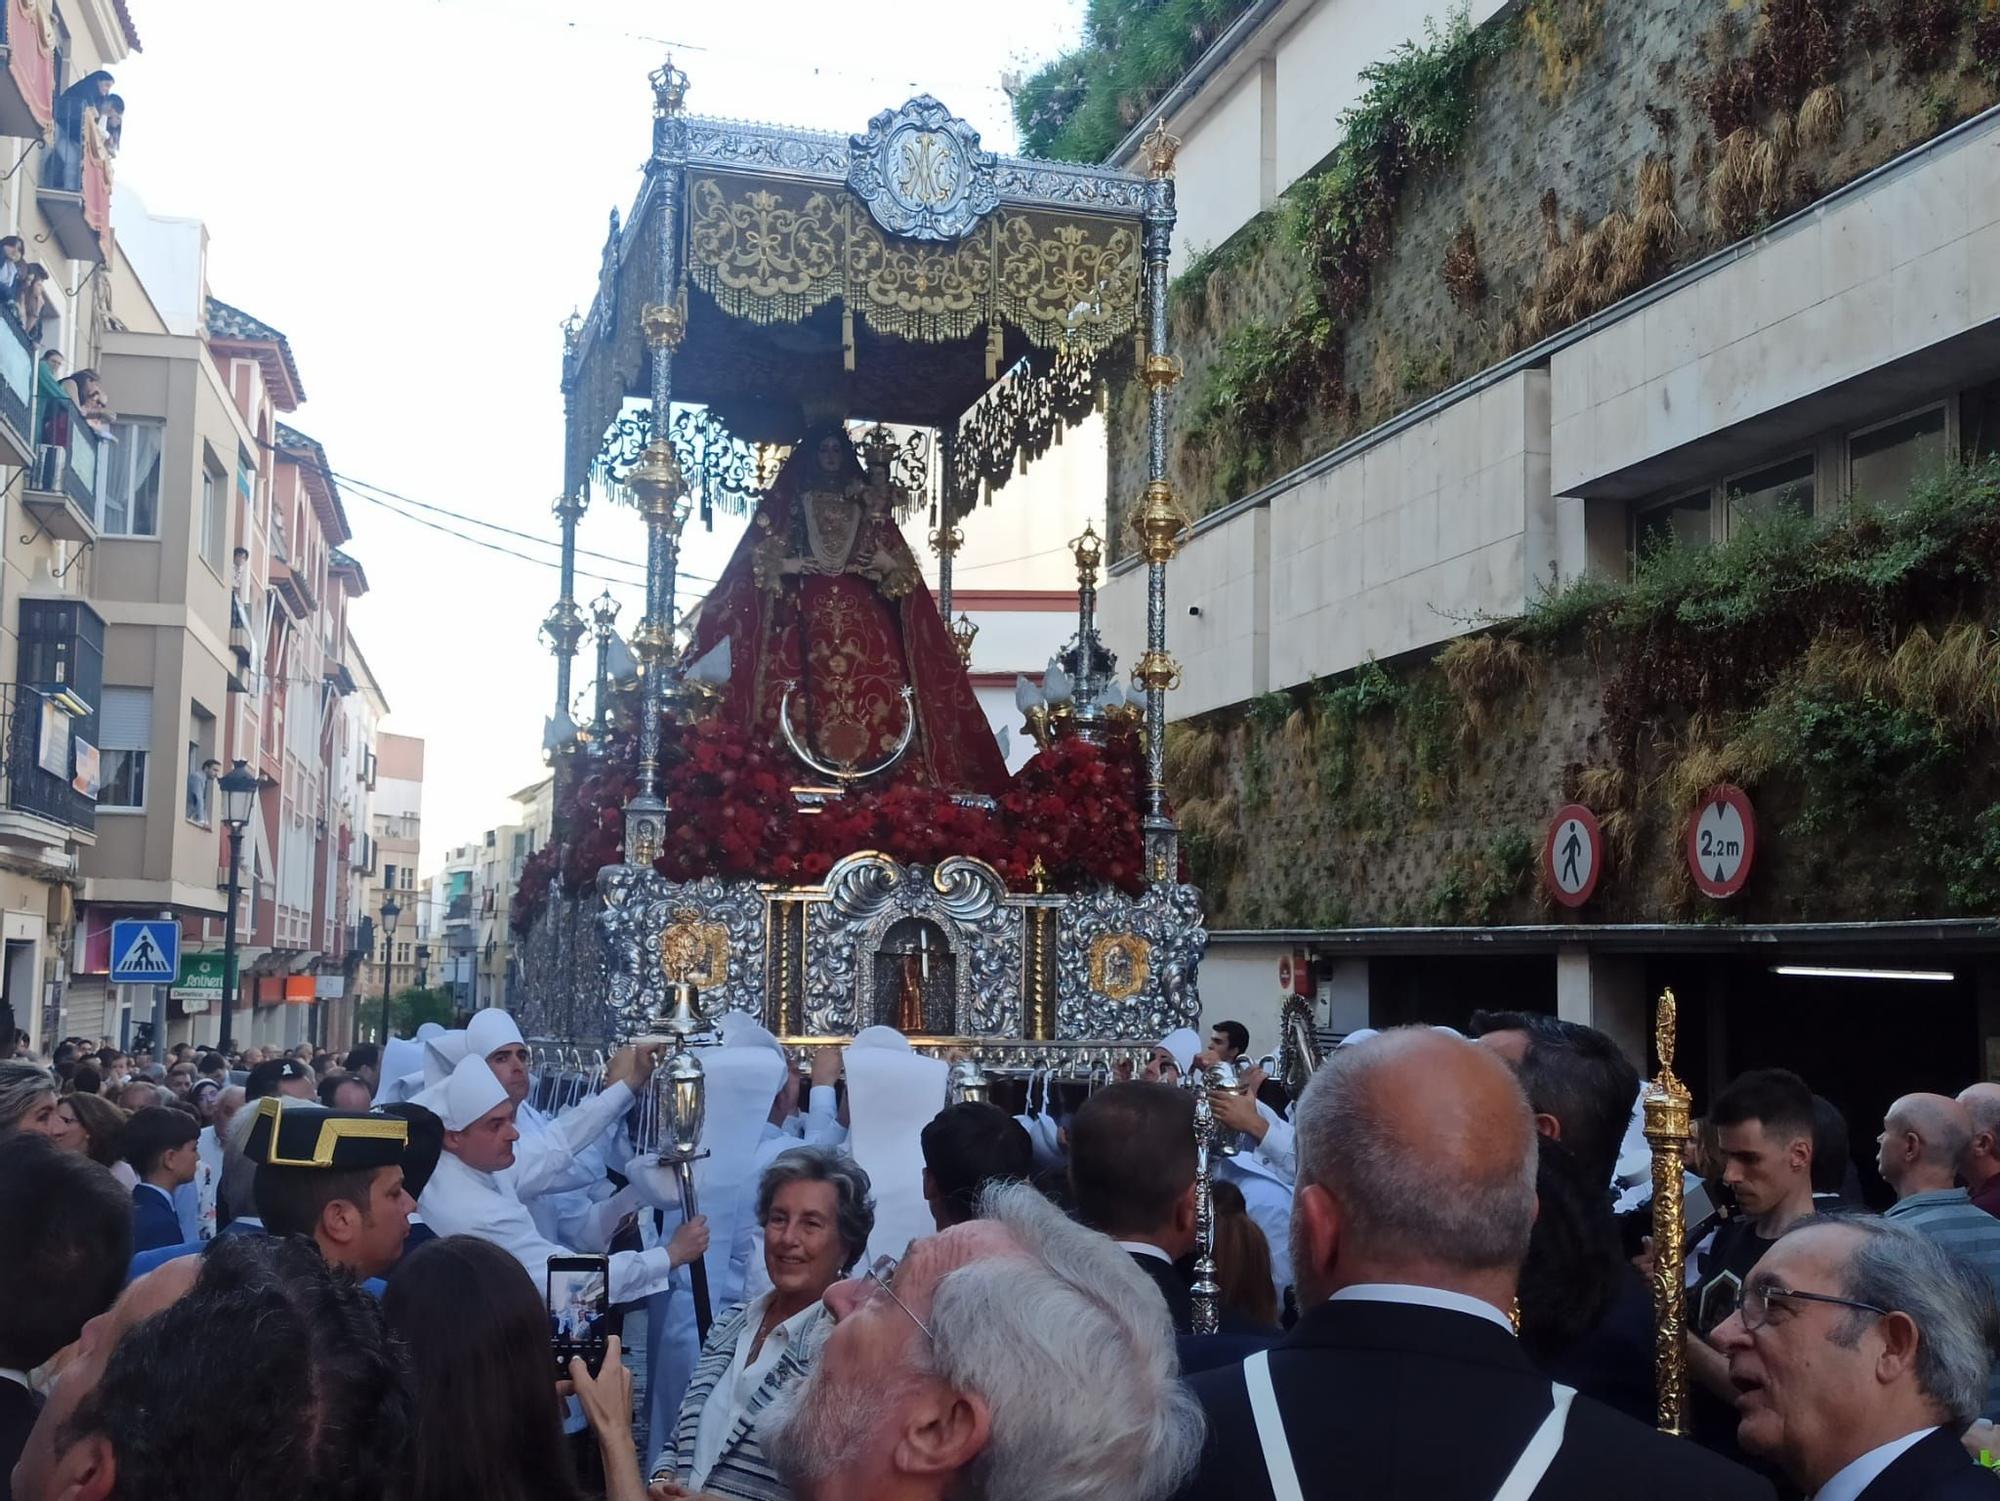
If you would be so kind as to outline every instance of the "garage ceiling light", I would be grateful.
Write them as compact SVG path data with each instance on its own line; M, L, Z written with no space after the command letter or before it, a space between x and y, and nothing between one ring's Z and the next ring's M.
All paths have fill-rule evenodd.
M1949 971L1832 967L1795 965L1773 966L1773 972L1779 975L1795 977L1944 982L1954 981L1955 974Z

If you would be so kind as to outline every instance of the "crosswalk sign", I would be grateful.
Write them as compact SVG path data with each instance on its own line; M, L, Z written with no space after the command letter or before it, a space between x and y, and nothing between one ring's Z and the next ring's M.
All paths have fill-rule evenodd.
M179 923L169 920L126 920L113 923L109 979L115 983L146 984L173 984L179 977Z

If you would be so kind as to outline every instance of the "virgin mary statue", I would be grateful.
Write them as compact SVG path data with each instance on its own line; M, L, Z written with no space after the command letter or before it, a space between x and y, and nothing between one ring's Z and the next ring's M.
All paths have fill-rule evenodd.
M865 474L843 429L834 423L811 430L787 458L698 619L688 660L697 660L727 637L732 668L719 712L756 735L780 739L783 714L801 742L823 762L849 770L875 767L894 756L914 716L909 744L890 775L952 791L997 794L1008 780L1004 762L949 635L892 513L903 493L890 480L887 452L872 446Z

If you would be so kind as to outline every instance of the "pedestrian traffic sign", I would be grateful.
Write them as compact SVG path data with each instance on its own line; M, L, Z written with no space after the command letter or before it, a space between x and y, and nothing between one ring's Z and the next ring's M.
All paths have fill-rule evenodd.
M136 984L173 984L179 977L179 924L172 920L129 920L113 922L109 976L113 983Z
M1698 805L1690 821L1687 844L1687 860L1694 883L1703 894L1718 899L1734 896L1746 884L1755 854L1755 818L1748 796L1739 788L1725 783L1710 790Z
M1598 883L1604 864L1604 847L1600 826L1591 810L1579 804L1568 804L1558 810L1551 823L1543 851L1543 877L1555 902L1574 909L1588 902Z
M169 992L170 999L181 1003L184 1016L205 1013L214 1004L219 1004L225 987L224 979L225 957L222 953L185 953L181 956L178 975Z

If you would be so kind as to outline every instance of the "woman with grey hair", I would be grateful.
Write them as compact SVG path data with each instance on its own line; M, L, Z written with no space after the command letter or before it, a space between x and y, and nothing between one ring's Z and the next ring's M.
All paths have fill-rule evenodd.
M16 1060L0 1061L0 1138L19 1131L57 1138L64 1134L65 1124L60 1115L57 1085L54 1075L34 1064Z
M863 1255L875 1223L868 1173L849 1157L821 1147L803 1145L780 1154L762 1174L755 1212L764 1236L764 1261L772 1289L716 1322L692 1373L679 1415L670 1466L655 1474L653 1496L735 1498L739 1501L789 1501L791 1494L763 1453L759 1440L759 1416L773 1399L808 1372L833 1324L823 1296Z

